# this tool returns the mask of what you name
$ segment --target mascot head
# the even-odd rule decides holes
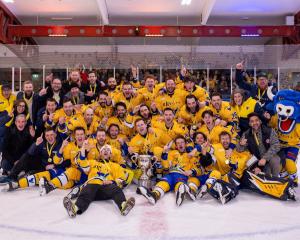
[[[300,92],[292,90],[281,90],[275,95],[273,99],[273,103],[269,106],[267,107],[271,110],[272,110],[277,113],[278,117],[278,129],[283,133],[290,133],[294,128],[296,124],[300,122]]]

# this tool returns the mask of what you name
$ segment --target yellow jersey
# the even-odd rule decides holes
[[[197,166],[198,166],[198,162],[197,164],[198,159],[195,157],[189,157],[187,152],[182,153],[177,150],[171,150],[167,155],[167,159],[162,159],[162,165],[164,170],[169,170],[169,172],[176,172],[181,173],[184,171],[192,170],[194,175],[200,175],[201,171],[200,170]]]
[[[215,162],[213,169],[218,171],[223,175],[227,174],[232,170],[229,164],[229,163],[237,165],[237,169],[234,171],[236,176],[241,179],[243,173],[247,166],[246,165],[247,161],[251,158],[251,154],[247,151],[242,152],[238,152],[235,150],[233,150],[231,155],[230,158],[226,158],[225,150],[221,143],[217,143],[219,144],[213,144],[211,150],[211,152],[214,156],[216,160],[216,164]]]

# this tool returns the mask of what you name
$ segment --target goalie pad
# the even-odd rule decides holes
[[[222,180],[217,180],[209,190],[210,191],[208,191],[211,196],[218,200],[223,204],[227,203],[228,202],[237,196],[238,192],[238,190],[233,184],[226,182]]]
[[[249,189],[255,192],[265,195],[267,195],[276,199],[284,200],[285,201],[289,199],[295,200],[295,196],[291,196],[291,191],[293,188],[293,182],[289,180],[264,174],[260,174],[256,175],[253,173],[249,171],[245,171],[242,178],[241,184],[241,188]]]

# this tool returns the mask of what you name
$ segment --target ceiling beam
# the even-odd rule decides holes
[[[9,30],[9,26],[13,25],[22,27],[21,23],[17,18],[6,6],[1,0],[0,2],[0,43],[2,43],[11,51],[22,60],[25,64],[29,64],[28,58],[24,57],[26,56],[30,56],[32,58],[36,56],[38,56],[39,51],[37,47],[36,48],[36,43],[32,37],[28,36],[27,37],[11,35]]]
[[[34,25],[30,26],[8,25],[8,31],[11,36],[18,37],[292,37],[299,32],[300,26],[52,26],[38,26]]]
[[[202,25],[206,25],[207,22],[213,8],[215,4],[216,0],[206,0],[204,1],[204,5],[201,15],[201,23]]]
[[[99,10],[100,15],[102,20],[103,25],[108,25],[109,23],[109,19],[107,5],[105,0],[96,0]]]
[[[0,3],[0,42],[6,44],[23,44],[21,43],[35,45],[36,43],[33,39],[29,37],[23,38],[17,38],[9,34],[8,26],[13,25],[21,25],[21,23],[17,18],[7,7],[1,0]]]

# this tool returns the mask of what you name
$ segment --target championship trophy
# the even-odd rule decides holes
[[[151,178],[153,176],[152,169],[152,164],[153,156],[149,155],[135,155],[132,159],[132,160],[137,162],[138,167],[140,168],[142,173],[139,179],[138,180],[138,184],[139,188],[141,186],[148,188],[150,188],[152,187],[152,183]]]

